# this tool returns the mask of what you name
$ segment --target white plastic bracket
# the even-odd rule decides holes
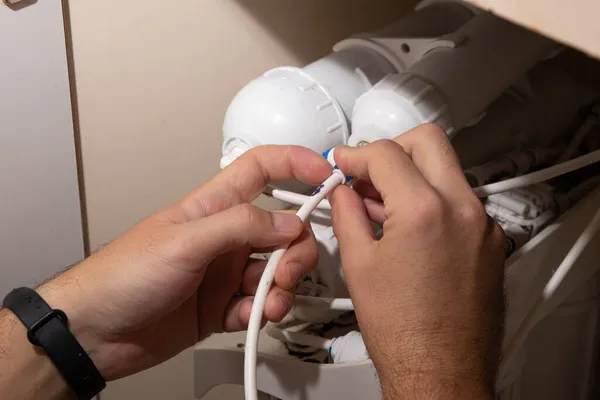
[[[334,51],[341,51],[353,47],[360,47],[370,49],[378,53],[391,63],[398,72],[404,72],[429,52],[440,47],[454,48],[462,42],[463,38],[455,35],[451,35],[438,38],[400,38],[365,36],[358,35],[338,42],[333,48]]]
[[[477,7],[470,3],[463,0],[423,0],[418,2],[414,10],[418,11],[433,5],[436,4],[458,3],[472,11],[476,15],[477,15],[485,11]]]

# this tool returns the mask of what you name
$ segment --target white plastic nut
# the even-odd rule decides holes
[[[282,67],[270,71],[250,83],[237,94],[228,109],[225,118],[223,129],[224,138],[222,167],[226,165],[236,157],[241,150],[264,144],[299,145],[320,152],[346,142],[349,134],[346,118],[339,105],[322,86],[299,68],[291,67]]]
[[[335,364],[341,363],[361,361],[369,358],[368,352],[364,343],[361,333],[357,331],[353,331],[343,336],[333,340],[329,352]]]
[[[444,102],[433,86],[419,78],[408,73],[390,75],[385,78],[357,100],[352,117],[352,125],[353,133],[348,142],[352,147],[364,143],[369,143],[381,139],[391,139],[424,123],[430,122],[435,123],[445,130],[449,135],[453,130],[452,125],[446,104]]]

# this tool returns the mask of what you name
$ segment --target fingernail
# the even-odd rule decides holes
[[[366,197],[365,197],[362,199],[366,206],[367,205],[375,205],[384,206],[384,203],[380,202],[370,198]]]
[[[299,218],[295,214],[279,213],[273,213],[272,222],[275,229],[281,232],[296,232],[300,228],[301,222]]]
[[[297,263],[288,263],[289,272],[291,280],[293,285],[296,285],[301,278],[303,278],[303,268],[301,264]]]
[[[283,308],[284,312],[284,317],[291,310],[292,306],[290,299],[291,298],[283,293],[278,293],[277,297]]]

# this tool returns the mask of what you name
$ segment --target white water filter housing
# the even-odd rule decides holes
[[[391,139],[423,123],[434,122],[451,135],[474,122],[497,97],[521,76],[541,60],[556,51],[558,45],[550,40],[488,13],[482,13],[474,17],[456,32],[444,38],[454,44],[433,48],[405,72],[388,76],[356,101],[352,119],[352,136],[347,144],[358,145],[381,139]]]
[[[373,34],[361,34],[338,43],[331,54],[303,68],[291,67],[282,67],[271,70],[249,83],[235,96],[226,113],[223,128],[224,139],[221,164],[222,169],[250,148],[265,144],[288,144],[304,146],[319,152],[347,143],[350,135],[349,119],[356,100],[387,75],[406,70],[417,60],[428,44],[442,35],[453,32],[474,16],[473,10],[459,3],[428,1],[431,5],[422,7],[395,23]],[[411,50],[398,45],[405,41],[397,41],[399,37],[417,40]]]

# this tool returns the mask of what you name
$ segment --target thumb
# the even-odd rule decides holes
[[[356,192],[343,184],[334,190],[332,197],[332,215],[334,231],[340,245],[340,252],[343,259],[355,259],[362,258],[366,251],[375,241],[375,237],[363,202]]]
[[[269,212],[249,204],[241,204],[210,216],[194,221],[185,224],[186,233],[185,244],[190,247],[188,254],[201,253],[202,264],[208,263],[220,254],[246,247],[255,248],[261,248],[284,245],[293,241],[302,233],[303,227],[302,221],[294,214],[282,212]]]

